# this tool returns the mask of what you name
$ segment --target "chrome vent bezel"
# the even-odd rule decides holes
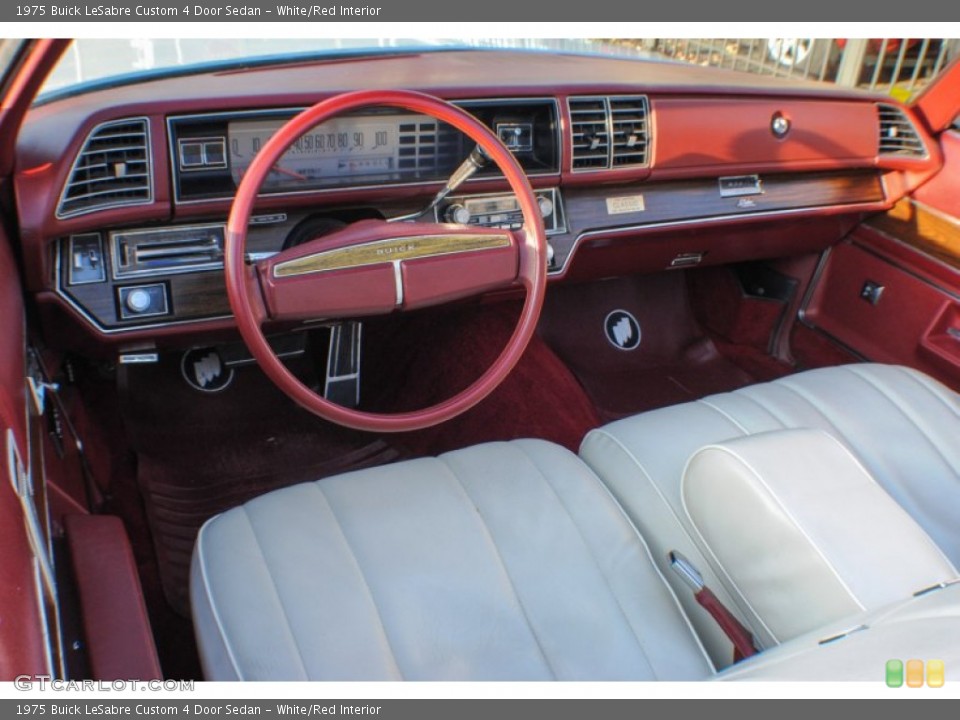
[[[581,96],[567,98],[568,109],[570,118],[571,156],[571,169],[575,172],[593,171],[608,169],[610,165],[610,118],[608,98],[603,96]],[[591,144],[595,138],[596,146]]]
[[[611,135],[612,139],[611,156],[611,167],[614,169],[626,167],[647,167],[650,147],[649,104],[647,96],[610,96],[609,103],[611,118]],[[628,122],[632,125],[641,124],[641,128],[638,133],[636,126],[632,128],[633,132],[629,134],[627,129],[622,126]],[[630,117],[638,114],[638,118]],[[640,140],[635,139],[640,135]]]
[[[878,103],[878,155],[882,157],[905,157],[923,159],[929,156],[928,151],[916,126],[904,110],[893,104]]]
[[[57,219],[66,219],[118,207],[145,205],[154,201],[153,182],[152,146],[149,120],[145,117],[133,117],[104,122],[94,127],[88,134],[80,151],[75,158],[59,198],[56,213]],[[143,180],[139,184],[95,190],[72,197],[68,196],[74,187],[121,181],[130,177]],[[142,169],[132,174],[90,176],[91,171],[118,163],[142,165]],[[138,152],[142,157],[122,157],[115,160],[104,158],[98,162],[84,164],[85,159],[98,155]],[[119,140],[123,138],[141,138],[139,142],[102,147],[93,145],[108,140]],[[132,130],[111,135],[111,131],[125,126],[138,126],[139,130]],[[73,207],[78,201],[84,201],[84,205]],[[87,173],[87,177],[79,177],[79,173]]]
[[[588,172],[649,167],[650,152],[652,139],[649,98],[645,95],[605,95],[601,96],[574,96],[566,98],[570,121],[571,171],[576,172]],[[589,136],[591,140],[588,145],[584,139]]]

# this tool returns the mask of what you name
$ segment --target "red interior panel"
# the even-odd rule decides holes
[[[960,217],[960,132],[952,130],[944,133],[940,136],[940,143],[943,156],[943,170],[935,175],[929,182],[917,189],[914,195],[914,199],[954,217]]]
[[[838,215],[834,216],[795,218],[785,225],[783,220],[769,221],[742,218],[735,222],[705,222],[697,226],[639,230],[592,237],[578,248],[577,262],[571,265],[567,279],[586,280],[617,276],[638,272],[656,272],[678,267],[672,264],[685,254],[702,255],[701,265],[716,265],[753,259],[772,258],[821,251],[841,238],[852,229],[858,216]]]
[[[956,294],[913,273],[910,269],[893,263],[853,242],[844,242],[832,251],[804,315],[805,320],[871,361],[908,365],[927,372],[956,388],[960,388],[960,301]],[[868,281],[883,287],[882,293],[875,304],[860,296]]]
[[[828,106],[823,103],[785,99],[766,100],[682,99],[657,99],[653,105],[656,122],[655,168],[659,170],[695,167],[699,169],[733,164],[746,165],[791,163],[798,166],[839,167],[849,164],[861,164],[877,155],[876,107],[869,103],[831,102]],[[778,112],[791,123],[791,128],[784,139],[778,139],[770,129],[772,120]]]
[[[4,232],[0,227],[0,318],[3,318],[0,340],[0,425],[13,430],[21,457],[26,458],[25,394],[24,343],[24,307],[16,265]]]
[[[92,676],[99,680],[134,679],[143,681],[162,678],[134,558],[120,518],[110,516],[70,515],[65,521],[73,566],[83,613],[83,621]]]
[[[39,609],[33,555],[26,534],[21,503],[8,477],[8,429],[13,431],[13,440],[21,462],[27,463],[24,384],[24,310],[15,263],[5,236],[0,228],[0,318],[4,318],[0,325],[0,547],[4,548],[0,556],[0,618],[16,618],[17,622],[0,622],[0,680],[11,680],[17,675],[43,673],[47,668]]]

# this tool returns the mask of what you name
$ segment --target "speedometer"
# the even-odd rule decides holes
[[[296,140],[274,166],[262,186],[263,191],[286,191],[394,180],[420,174],[433,178],[437,171],[456,164],[460,152],[459,133],[427,116],[392,114],[388,115],[346,116],[332,119],[315,127]],[[229,164],[234,183],[238,184],[261,148],[285,122],[279,119],[233,120],[228,124]]]

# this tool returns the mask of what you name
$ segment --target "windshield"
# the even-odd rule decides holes
[[[268,62],[280,59],[286,62],[342,54],[364,54],[436,50],[467,47],[508,48],[629,56],[642,56],[646,54],[641,48],[583,39],[403,39],[391,38],[369,39],[273,39],[78,39],[73,42],[47,80],[41,92],[41,97],[52,93],[77,91],[106,82],[126,82],[153,76],[200,70],[215,66]]]
[[[153,77],[273,62],[294,62],[354,55],[433,51],[456,48],[495,48],[658,59],[775,77],[819,81],[866,89],[909,101],[960,55],[960,40],[931,38],[754,38],[732,39],[651,38],[613,39],[543,38],[449,39],[423,38],[335,39],[190,39],[79,39],[69,46],[38,97],[41,101],[109,85],[140,81]],[[0,45],[0,70],[3,62],[8,43]]]

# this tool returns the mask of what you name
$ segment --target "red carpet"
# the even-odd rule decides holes
[[[731,297],[731,287],[724,278],[708,278],[708,284],[688,286],[689,278],[682,272],[614,279],[596,283],[552,287],[540,326],[545,339],[575,374],[606,420],[690,400],[788,374],[793,368],[767,355],[765,346],[782,305],[778,303],[740,303],[739,292]],[[623,351],[608,343],[603,328],[606,315],[617,308],[633,313],[641,327],[641,344],[635,351]],[[709,308],[706,320],[716,322],[729,338],[703,326],[693,303]]]

